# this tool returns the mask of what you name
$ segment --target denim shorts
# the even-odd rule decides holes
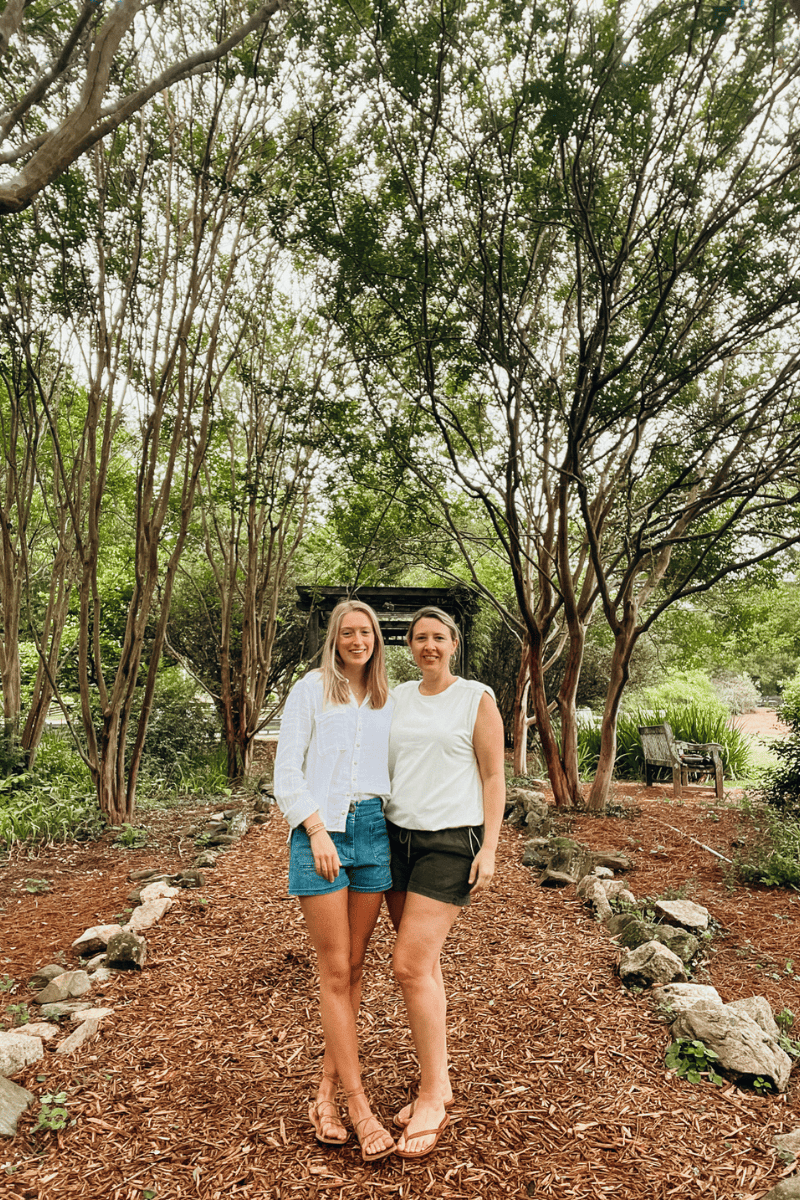
[[[470,890],[469,877],[473,861],[483,842],[484,826],[465,826],[433,831],[406,829],[386,821],[391,849],[392,890],[412,892],[449,904],[463,907],[470,904]]]
[[[292,896],[308,896],[330,894],[349,887],[352,891],[366,893],[379,893],[391,888],[390,851],[381,799],[376,797],[360,801],[348,815],[344,831],[329,831],[340,858],[341,868],[336,879],[332,883],[316,872],[309,837],[302,826],[295,828],[291,834],[288,892]]]

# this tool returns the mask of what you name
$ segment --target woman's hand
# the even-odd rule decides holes
[[[309,839],[314,859],[316,873],[330,882],[335,881],[341,868],[341,864],[336,847],[327,830],[320,829],[310,835]]]
[[[469,877],[470,891],[473,893],[479,890],[490,886],[495,872],[495,851],[484,844],[473,860]]]

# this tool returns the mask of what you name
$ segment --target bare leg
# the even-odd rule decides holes
[[[317,954],[320,977],[320,1010],[326,1045],[326,1055],[323,1068],[324,1076],[317,1095],[317,1102],[333,1101],[338,1077],[349,1096],[348,1107],[355,1124],[373,1115],[362,1089],[353,994],[360,1000],[361,974],[365,949],[379,912],[382,895],[353,893],[343,889],[335,893],[318,896],[301,897],[300,902],[310,938]],[[376,1121],[360,1125],[365,1152],[373,1154],[392,1144],[391,1136]],[[342,1125],[330,1116],[333,1110],[326,1105],[319,1114],[323,1135],[342,1140]],[[358,977],[354,988],[352,965],[355,950]],[[357,930],[354,937],[350,925],[351,913]]]
[[[416,1131],[435,1129],[446,1115],[443,1102],[452,1096],[448,1074],[446,1036],[446,1000],[440,962],[440,953],[448,933],[460,911],[458,907],[408,892],[402,905],[388,893],[387,898],[390,914],[400,912],[398,933],[393,962],[395,975],[402,988],[410,1026],[420,1065],[420,1090],[401,1141],[403,1147],[417,1153],[431,1144],[432,1138],[413,1137]],[[401,1112],[398,1116],[402,1119],[408,1114]]]

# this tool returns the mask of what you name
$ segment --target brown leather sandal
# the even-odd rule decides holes
[[[360,1127],[369,1121],[373,1121],[377,1129],[370,1132],[382,1131],[388,1134],[388,1132],[375,1115],[371,1113],[352,1124],[361,1149],[361,1157],[364,1162],[370,1162],[377,1161],[395,1152],[397,1147],[393,1139],[389,1147],[374,1153],[367,1153],[364,1148],[362,1135]],[[356,1095],[365,1094],[363,1088],[346,1094],[348,1099]]]

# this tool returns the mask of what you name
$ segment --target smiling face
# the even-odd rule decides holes
[[[373,653],[375,642],[375,636],[370,617],[364,611],[356,611],[343,615],[336,639],[336,649],[343,668],[366,667]]]
[[[414,625],[410,642],[410,649],[417,665],[424,672],[449,671],[450,658],[455,652],[458,645],[447,626],[434,617],[422,617]]]

